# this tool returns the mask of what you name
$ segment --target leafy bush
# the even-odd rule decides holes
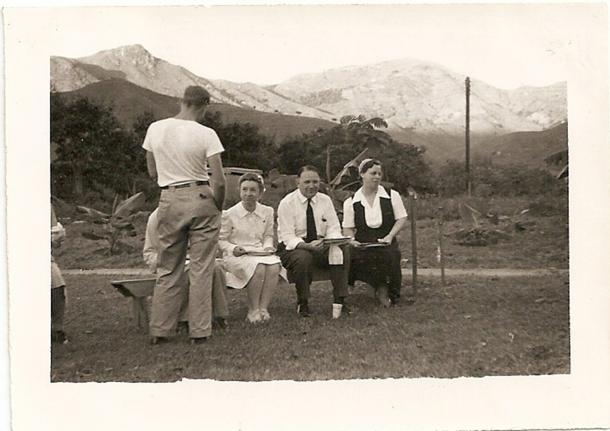
[[[474,195],[483,197],[506,196],[533,196],[548,193],[552,193],[558,195],[565,194],[567,190],[563,181],[558,180],[545,170],[513,165],[501,166],[493,166],[489,163],[473,166],[471,174]],[[436,189],[440,196],[451,197],[463,194],[466,190],[466,175],[463,163],[455,161],[449,161],[439,169],[437,174]]]

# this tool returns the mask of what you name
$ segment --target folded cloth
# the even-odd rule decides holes
[[[331,245],[329,248],[329,264],[332,265],[341,265],[344,263],[343,260],[343,252],[339,246],[335,245]]]

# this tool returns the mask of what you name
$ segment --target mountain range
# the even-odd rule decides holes
[[[320,73],[295,76],[283,82],[270,86],[209,79],[196,75],[185,68],[156,57],[140,45],[131,45],[102,51],[82,58],[51,57],[51,88],[55,91],[85,95],[113,103],[121,116],[132,119],[143,104],[160,116],[172,115],[184,88],[189,85],[201,85],[210,92],[215,108],[235,121],[247,118],[260,127],[263,132],[278,139],[323,127],[331,127],[341,116],[352,114],[384,118],[389,126],[387,131],[400,141],[426,146],[428,155],[433,159],[441,159],[459,150],[463,143],[465,102],[464,85],[465,77],[440,65],[411,59],[396,60],[362,66],[352,66],[328,70]],[[473,143],[488,142],[494,136],[503,136],[518,132],[539,132],[560,124],[567,119],[566,82],[543,87],[523,87],[512,90],[499,89],[472,78],[470,102],[470,126]]]

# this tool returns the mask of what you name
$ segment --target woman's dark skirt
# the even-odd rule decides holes
[[[401,280],[402,279],[400,266],[401,256],[397,241],[386,247],[380,247],[360,249],[355,247],[351,249],[351,261],[349,279],[349,284],[353,285],[356,280],[362,281],[376,288],[384,285],[388,286],[389,295],[391,300],[395,301],[400,297]]]

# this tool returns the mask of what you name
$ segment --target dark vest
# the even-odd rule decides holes
[[[396,221],[390,197],[386,198],[380,196],[380,206],[382,214],[382,224],[377,228],[371,228],[366,224],[365,213],[365,209],[361,202],[353,202],[353,206],[355,222],[355,227],[356,231],[355,236],[356,241],[364,243],[375,242],[379,239],[384,237],[390,232]],[[391,196],[391,190],[384,187],[388,195]]]

